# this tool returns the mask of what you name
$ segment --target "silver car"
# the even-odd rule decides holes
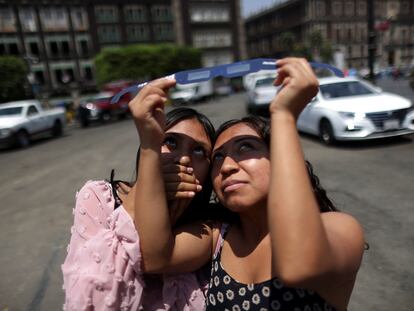
[[[247,109],[248,113],[256,113],[260,111],[267,111],[270,103],[276,95],[278,88],[273,85],[275,77],[269,76],[260,77],[251,82],[252,83],[251,87],[247,90]]]
[[[387,93],[365,81],[355,78],[330,78],[319,78],[320,90],[316,97],[308,104],[298,118],[297,126],[300,131],[319,136],[323,143],[328,145],[340,140],[362,140],[404,135],[414,133],[414,114],[413,105],[410,100],[395,94]]]

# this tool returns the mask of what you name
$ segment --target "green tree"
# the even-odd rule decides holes
[[[11,56],[0,56],[0,102],[4,102],[22,99],[25,97],[25,91],[24,87],[26,83],[26,78],[27,70],[25,64],[23,60],[17,57]]]
[[[278,39],[279,46],[280,46],[279,50],[283,51],[283,54],[290,55],[291,55],[292,51],[294,51],[296,38],[294,34],[290,32],[284,32],[282,33],[281,33]]]
[[[318,61],[330,62],[332,60],[333,54],[333,50],[332,45],[329,41],[325,40],[322,34],[319,30],[314,30],[309,33],[307,40],[306,40],[308,45],[312,52],[313,58]]]
[[[138,81],[149,80],[167,75],[177,71],[200,67],[201,65],[201,51],[195,48],[175,46],[171,44],[149,45],[143,45],[131,45],[126,47],[110,48],[103,49],[95,58],[95,63],[98,86],[114,80],[127,79]]]

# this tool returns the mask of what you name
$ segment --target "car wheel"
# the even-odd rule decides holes
[[[320,124],[319,131],[319,136],[322,142],[326,145],[332,145],[334,144],[336,140],[335,139],[333,128],[331,124],[327,119],[323,119]]]
[[[62,135],[63,133],[63,128],[61,123],[58,119],[57,122],[56,120],[52,129],[52,134],[54,137],[58,137]]]
[[[27,147],[30,143],[30,138],[28,134],[25,130],[21,130],[17,132],[16,137],[16,144],[19,148],[23,148]]]
[[[89,126],[89,120],[87,118],[83,118],[80,120],[81,126],[81,127],[85,128]]]
[[[104,112],[101,117],[101,121],[104,123],[108,122],[108,120],[109,122],[111,118],[111,114],[108,112]]]

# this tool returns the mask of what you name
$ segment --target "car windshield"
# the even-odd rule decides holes
[[[357,81],[353,81],[349,82],[343,82],[328,84],[320,85],[320,89],[322,96],[326,99],[331,99],[335,98],[355,96],[362,95],[373,94],[374,92],[370,89],[361,83]]]
[[[22,113],[23,107],[10,107],[8,108],[0,108],[0,116],[11,116],[20,115]]]
[[[272,86],[273,86],[273,85],[275,78],[264,78],[266,79],[261,79],[256,81],[255,87],[258,88],[256,87]]]

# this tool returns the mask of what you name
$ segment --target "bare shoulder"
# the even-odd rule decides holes
[[[358,238],[358,240],[363,240],[364,234],[363,228],[357,219],[351,215],[341,212],[327,212],[321,214],[323,224],[328,230],[351,237],[350,234],[354,238]]]
[[[344,272],[352,272],[356,273],[358,270],[361,262],[365,244],[364,231],[361,225],[356,218],[348,214],[340,212],[329,212],[321,214],[322,220],[331,246],[337,255],[338,261],[343,263],[342,267]]]

